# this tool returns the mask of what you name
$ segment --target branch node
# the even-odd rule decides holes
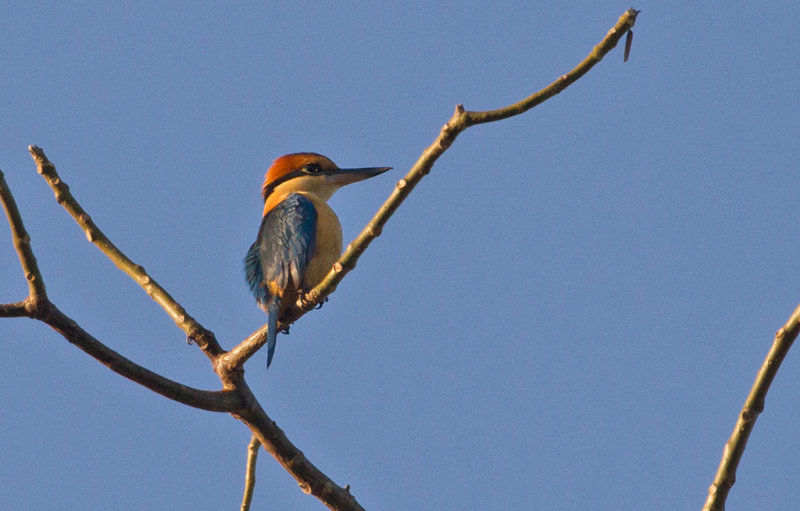
[[[24,301],[25,305],[25,309],[31,318],[42,320],[46,316],[51,306],[49,300],[46,296],[38,295],[30,296]]]

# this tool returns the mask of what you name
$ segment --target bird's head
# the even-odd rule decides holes
[[[315,194],[323,200],[328,200],[339,187],[381,174],[392,167],[376,167],[341,169],[333,161],[322,155],[314,153],[292,153],[277,158],[269,168],[266,174],[261,194],[266,202],[273,195],[283,196],[287,193],[296,192],[306,192]]]

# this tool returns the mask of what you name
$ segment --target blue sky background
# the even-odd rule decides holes
[[[247,364],[247,377],[269,414],[316,465],[353,493],[367,509],[561,509],[700,509],[739,409],[774,335],[800,300],[798,213],[800,4],[793,2],[704,4],[642,1],[630,63],[622,64],[622,46],[571,88],[526,115],[465,131],[403,205],[324,308],[306,316],[280,342],[270,371],[261,353]],[[279,8],[247,2],[10,3],[0,6],[0,164],[22,210],[52,300],[97,337],[136,362],[190,385],[216,390],[218,383],[205,358],[146,295],[97,251],[55,201],[26,151],[28,144],[41,145],[99,226],[229,348],[265,322],[243,281],[242,258],[260,226],[260,181],[270,161],[283,153],[308,150],[324,153],[343,166],[395,166],[390,173],[340,191],[332,200],[349,240],[356,235],[461,102],[469,109],[496,109],[536,91],[581,61],[630,4],[610,2],[293,3]],[[231,417],[180,406],[112,373],[42,325],[26,319],[0,320],[4,364],[0,376],[0,501],[6,509],[239,509],[249,431]],[[769,394],[729,499],[730,509],[795,509],[800,501],[798,355],[790,353]],[[253,509],[322,510],[271,457],[261,455]],[[0,222],[0,302],[20,301],[27,290],[4,222]]]

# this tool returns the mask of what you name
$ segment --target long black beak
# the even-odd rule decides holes
[[[376,176],[393,168],[391,167],[371,167],[367,168],[338,169],[334,172],[330,174],[329,179],[334,182],[342,186]]]

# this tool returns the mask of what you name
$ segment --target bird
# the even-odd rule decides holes
[[[262,190],[264,205],[262,219],[255,242],[250,247],[244,259],[245,279],[257,303],[268,314],[267,351],[267,368],[272,364],[276,343],[278,321],[298,297],[318,284],[342,254],[342,229],[338,218],[327,202],[339,187],[385,173],[392,167],[340,168],[328,157],[312,152],[284,154],[273,161],[265,175]]]

